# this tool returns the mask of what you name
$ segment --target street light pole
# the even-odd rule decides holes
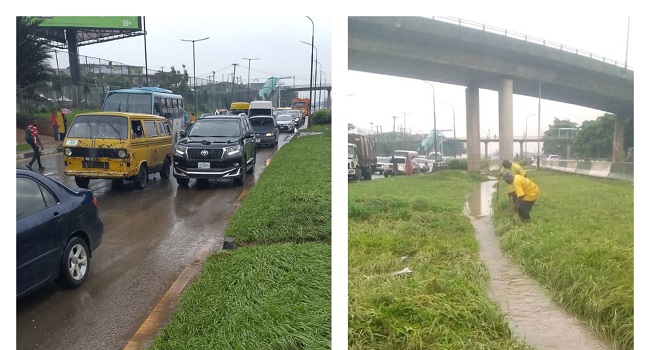
[[[318,98],[319,110],[321,106],[322,108],[321,96],[322,98],[322,74],[321,74],[320,73],[319,87],[318,94]],[[320,62],[316,62],[320,68],[320,72],[322,73],[322,64]],[[316,76],[319,77],[318,72],[316,72]]]
[[[312,24],[312,29],[311,46],[312,50],[311,50],[310,71],[310,104],[312,100],[312,94],[313,88],[312,88],[313,68],[313,62],[314,46],[313,47],[314,40],[314,25],[313,20],[308,16],[304,16],[309,19]],[[311,114],[311,108],[310,110],[310,116]],[[311,123],[311,120],[308,121]]]
[[[318,52],[317,47],[314,46],[312,42],[312,44],[302,41],[300,42],[312,46],[312,54],[314,49],[316,50],[316,59],[314,64],[313,57],[312,55],[312,67],[317,65],[318,63],[317,56],[318,58]],[[313,69],[311,74],[313,77],[310,77],[310,82],[312,78],[314,79],[314,87],[316,86],[316,82],[317,80],[316,76],[316,72],[313,72]],[[315,101],[312,101],[310,96],[310,103],[314,103],[314,109],[317,109],[315,108],[316,106]],[[316,99],[316,93],[314,90],[314,99]],[[311,82],[310,84],[310,89],[311,87]],[[311,92],[310,95],[311,97]]]
[[[248,85],[247,100],[248,102],[252,101],[250,99],[250,62],[253,60],[257,60],[260,58],[244,58],[243,56],[243,59],[248,60],[248,81],[247,85]]]
[[[528,118],[537,114],[535,113],[533,113],[526,116],[525,130],[524,141],[524,162],[527,158],[527,130],[528,132],[527,124]]]
[[[206,38],[190,40],[192,39],[180,39],[181,41],[185,41],[192,42],[193,50],[193,66],[194,71],[193,76],[194,74],[194,80],[193,84],[194,88],[194,98],[195,102],[194,107],[194,114],[196,117],[197,111],[197,97],[198,95],[196,89],[196,74],[195,53],[195,42],[197,41],[201,41],[209,39],[209,37],[204,37]]]

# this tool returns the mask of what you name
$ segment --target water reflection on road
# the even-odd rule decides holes
[[[519,266],[512,262],[501,252],[499,241],[494,232],[491,217],[491,201],[496,181],[488,181],[480,184],[469,196],[466,205],[466,213],[469,217],[476,232],[476,236],[480,246],[479,256],[490,272],[490,295],[500,306],[506,317],[512,331],[516,338],[524,341],[538,349],[567,349],[578,350],[611,349],[612,347],[595,335],[588,326],[578,320],[572,315],[568,314],[548,296],[542,288],[532,279],[522,272]]]

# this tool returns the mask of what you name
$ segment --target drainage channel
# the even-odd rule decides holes
[[[497,302],[504,313],[514,336],[539,350],[554,349],[590,350],[613,349],[608,343],[602,340],[585,324],[566,312],[550,298],[539,284],[525,274],[519,266],[501,253],[499,241],[494,232],[491,216],[492,212],[491,201],[496,181],[487,181],[480,184],[470,195],[466,204],[465,213],[470,219],[480,246],[479,256],[489,270],[490,277],[489,290],[490,297]]]

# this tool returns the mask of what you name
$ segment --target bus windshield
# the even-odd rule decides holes
[[[126,112],[139,113],[152,114],[152,94],[132,93],[109,93],[105,100],[103,110],[106,111],[111,111]]]
[[[118,139],[122,140],[128,138],[127,118],[118,116],[94,115],[79,115],[74,120],[68,133],[68,138],[93,138]]]

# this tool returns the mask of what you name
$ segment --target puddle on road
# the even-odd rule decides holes
[[[492,194],[495,190],[494,185],[497,181],[488,181],[480,184],[469,196],[465,208],[465,212],[472,222],[480,247],[479,256],[489,270],[490,278],[490,287],[489,294],[500,306],[506,317],[514,336],[539,350],[553,349],[562,350],[568,349],[577,350],[612,349],[612,347],[602,340],[586,325],[567,313],[547,296],[544,290],[532,279],[525,274],[521,268],[502,254],[498,239],[494,232],[491,217],[492,210],[491,205]]]

